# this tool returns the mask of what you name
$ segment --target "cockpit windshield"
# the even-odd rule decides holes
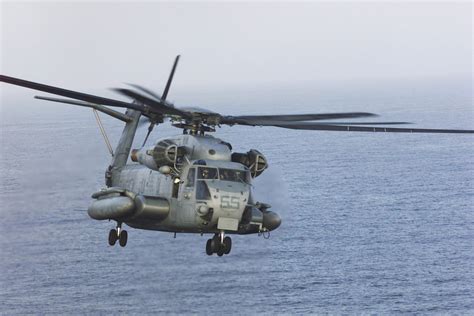
[[[225,181],[239,182],[243,182],[249,184],[250,182],[250,173],[246,170],[241,170],[221,168],[217,169],[212,167],[197,167],[197,176],[198,180],[210,180],[217,179]],[[194,178],[194,175],[190,168],[190,173],[188,174],[188,178]],[[187,183],[189,183],[192,187],[193,183],[192,180],[188,179]]]
[[[249,183],[250,181],[248,172],[244,170],[239,170],[229,169],[219,168],[219,179],[222,180],[227,181],[240,182]]]
[[[199,167],[198,170],[198,179],[217,179],[218,177],[217,169],[216,168],[204,167]]]

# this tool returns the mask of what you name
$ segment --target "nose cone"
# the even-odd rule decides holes
[[[263,226],[269,230],[271,231],[277,228],[281,225],[281,220],[280,216],[277,213],[270,211],[263,213]]]

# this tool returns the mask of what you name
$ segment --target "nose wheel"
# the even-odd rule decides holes
[[[108,240],[110,246],[114,246],[118,240],[121,247],[125,247],[127,243],[128,238],[128,234],[126,230],[122,230],[121,227],[121,223],[118,223],[116,229],[112,229],[109,231],[109,235]]]
[[[222,232],[218,234],[215,234],[213,238],[209,239],[206,244],[206,253],[207,255],[211,255],[215,253],[219,256],[223,256],[225,254],[229,254],[231,250],[232,245],[232,241],[230,237],[226,236],[225,238],[224,236],[224,232]]]

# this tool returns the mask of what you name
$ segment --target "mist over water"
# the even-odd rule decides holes
[[[231,143],[236,151],[243,152],[255,147],[266,156],[271,167],[253,183],[257,200],[271,204],[272,210],[282,215],[283,223],[267,240],[257,236],[234,236],[232,254],[221,258],[205,255],[204,248],[208,236],[180,234],[174,240],[172,234],[127,228],[130,240],[125,248],[107,246],[107,233],[115,224],[91,220],[85,211],[92,200],[90,195],[102,187],[109,156],[90,110],[33,100],[27,102],[3,99],[2,104],[0,174],[0,215],[0,298],[1,314],[103,314],[113,312],[132,314],[171,313],[175,314],[244,313],[453,313],[468,314],[474,312],[474,272],[473,268],[474,224],[474,140],[472,135],[386,134],[296,131],[276,128],[223,127],[214,135]],[[262,88],[244,93],[234,90],[196,93],[173,91],[177,106],[196,105],[227,114],[297,113],[349,111],[372,111],[383,115],[380,120],[414,121],[413,127],[456,128],[473,129],[474,117],[471,88],[464,80],[462,85],[450,84],[349,85],[335,89],[293,87],[286,93],[281,89]],[[103,117],[106,129],[113,144],[119,139],[122,123]],[[181,131],[167,125],[156,127],[151,139],[175,135]],[[143,126],[137,133],[135,148],[140,146],[147,129]]]

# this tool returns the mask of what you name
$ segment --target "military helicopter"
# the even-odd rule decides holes
[[[108,242],[112,247],[118,241],[123,248],[127,244],[128,232],[122,228],[123,222],[132,228],[178,233],[214,234],[212,238],[208,239],[205,248],[208,255],[216,253],[219,257],[230,253],[232,245],[230,234],[267,234],[280,226],[281,218],[277,213],[269,210],[271,206],[267,203],[255,201],[251,188],[251,180],[262,174],[269,165],[265,156],[254,148],[245,153],[233,152],[231,144],[209,134],[222,125],[270,126],[290,129],[357,132],[426,133],[474,133],[474,130],[402,128],[376,126],[386,125],[409,124],[405,122],[335,122],[330,120],[375,117],[374,113],[360,112],[310,114],[229,116],[199,108],[178,108],[168,101],[167,97],[180,56],[177,55],[164,90],[161,96],[142,86],[131,84],[131,88],[117,88],[112,90],[132,100],[128,102],[82,93],[2,75],[0,81],[65,97],[69,99],[35,96],[39,99],[93,108],[101,131],[112,155],[112,160],[105,173],[105,187],[91,196],[95,200],[88,209],[89,217],[98,220],[114,220],[117,226],[109,231]],[[104,113],[125,123],[119,142],[113,151],[96,111]],[[153,145],[145,147],[147,140],[155,125],[163,123],[167,118],[174,127],[182,129],[182,134],[171,138],[157,140]],[[142,148],[130,150],[142,116],[150,122]],[[126,108],[125,114],[109,107]],[[133,163],[127,163],[129,155]]]

